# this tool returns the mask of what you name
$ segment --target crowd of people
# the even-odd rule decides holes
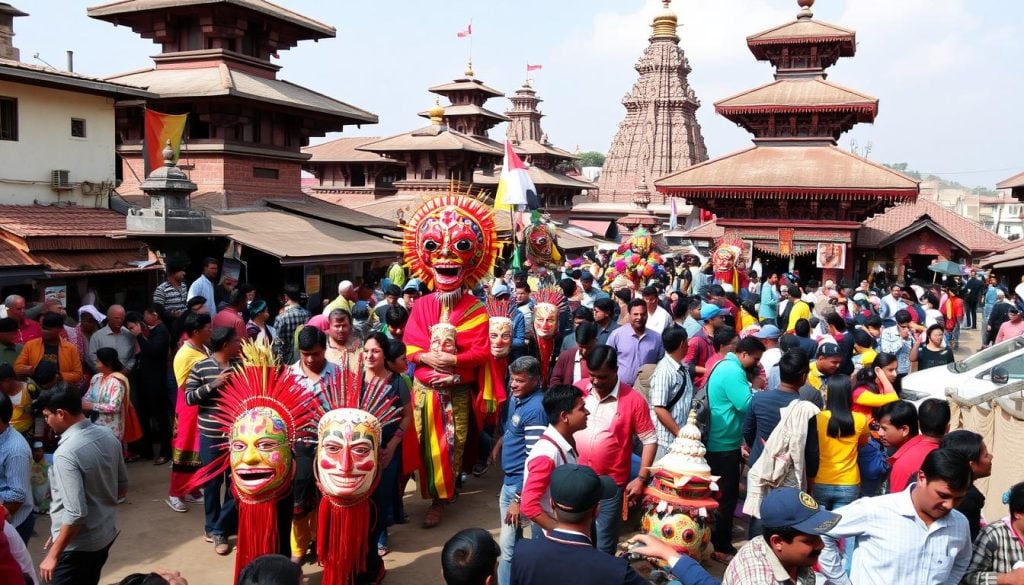
[[[344,280],[323,307],[311,307],[296,286],[286,285],[277,300],[220,273],[219,261],[206,258],[194,283],[185,284],[186,265],[172,265],[142,312],[83,304],[70,319],[62,304],[51,300],[30,308],[20,295],[7,297],[0,332],[0,493],[7,515],[8,547],[23,574],[55,583],[96,583],[116,534],[115,511],[127,494],[127,463],[143,460],[170,467],[166,505],[176,513],[203,506],[203,536],[217,555],[230,555],[239,517],[229,471],[196,486],[195,473],[223,453],[228,441],[216,419],[220,394],[240,364],[243,340],[270,344],[277,359],[313,399],[337,372],[362,367],[366,383],[380,379],[397,398],[402,413],[387,430],[379,452],[381,475],[371,497],[378,511],[366,566],[356,582],[379,583],[391,524],[409,522],[401,497],[414,476],[431,504],[421,526],[436,528],[466,482],[494,467],[504,475],[496,503],[502,530],[497,542],[480,530],[463,531],[447,542],[441,557],[447,583],[644,582],[622,559],[620,542],[629,510],[640,505],[654,462],[667,453],[691,411],[701,411],[706,458],[717,481],[719,510],[712,522],[711,544],[716,560],[727,564],[724,583],[806,583],[817,573],[836,583],[1022,583],[1024,486],[1007,490],[1008,519],[985,526],[980,514],[984,499],[973,483],[990,474],[992,454],[976,432],[949,429],[950,407],[937,399],[916,405],[901,399],[901,381],[908,373],[953,362],[961,328],[981,328],[984,345],[1024,334],[1018,296],[990,277],[876,288],[878,278],[848,288],[788,274],[750,272],[750,286],[736,291],[690,259],[667,263],[664,277],[640,284],[620,276],[606,283],[607,255],[596,254],[542,275],[500,270],[471,289],[450,311],[474,317],[483,305],[505,307],[506,329],[491,327],[489,344],[469,348],[454,325],[449,344],[406,336],[407,328],[421,332],[442,299],[396,264],[378,281]],[[298,568],[315,555],[318,494],[314,480],[315,443],[299,441],[283,553]],[[626,556],[655,558],[682,583],[717,583],[699,564],[648,535],[631,538]],[[469,404],[484,392],[484,361],[492,365],[508,396],[496,416],[474,421]],[[49,511],[53,525],[47,555],[36,571],[23,548],[33,533],[35,514]],[[452,444],[430,447],[432,422],[424,418],[440,393]],[[733,521],[744,515],[749,542],[737,552]],[[453,463],[427,461],[435,447]]]

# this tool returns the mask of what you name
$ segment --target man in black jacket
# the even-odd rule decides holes
[[[963,298],[965,306],[965,329],[977,329],[977,310],[981,292],[984,287],[984,281],[977,275],[977,271],[972,269],[970,272],[970,277],[967,281],[964,287]]]
[[[134,335],[139,347],[138,366],[134,371],[135,383],[131,396],[144,432],[143,440],[136,447],[142,457],[153,460],[155,465],[162,465],[169,461],[171,454],[171,428],[176,400],[176,386],[170,391],[171,385],[168,380],[168,355],[171,337],[168,329],[161,319],[164,309],[159,305],[150,305],[144,311],[141,321],[129,320],[126,326]],[[153,452],[153,444],[158,445],[158,453]]]

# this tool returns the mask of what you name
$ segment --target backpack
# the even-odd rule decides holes
[[[712,367],[711,371],[707,372],[704,383],[695,390],[690,406],[690,410],[696,412],[696,425],[701,433],[701,441],[706,445],[709,437],[711,417],[711,411],[708,390],[708,384],[715,368],[723,362],[719,361]]]

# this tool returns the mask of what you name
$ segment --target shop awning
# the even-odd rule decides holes
[[[592,220],[572,219],[568,221],[569,225],[578,227],[592,233],[599,238],[607,238],[612,221]]]
[[[325,262],[355,261],[396,258],[400,253],[400,247],[388,241],[335,224],[282,211],[269,210],[211,215],[214,228],[242,245],[278,258],[283,266]]]

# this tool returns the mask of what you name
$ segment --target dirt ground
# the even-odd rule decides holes
[[[129,464],[130,487],[128,501],[117,510],[120,533],[105,567],[102,583],[116,584],[126,575],[162,568],[181,571],[191,585],[226,585],[232,582],[234,555],[217,556],[212,545],[203,541],[203,513],[201,505],[193,505],[188,513],[174,513],[164,502],[169,479],[169,466],[156,467],[145,461]],[[497,537],[499,528],[497,497],[501,480],[500,470],[492,467],[485,476],[468,480],[457,504],[447,509],[441,525],[427,531],[419,526],[429,503],[411,492],[406,494],[406,510],[412,520],[407,524],[390,528],[390,545],[392,552],[384,559],[388,574],[384,583],[416,583],[422,585],[441,585],[440,552],[445,541],[460,529],[471,527],[484,527]],[[37,535],[29,542],[29,549],[37,564],[45,556],[42,547],[49,533],[49,517],[38,518],[36,526]],[[964,331],[957,357],[962,358],[975,353],[978,342],[977,331]],[[319,585],[320,568],[313,564],[305,567],[311,585]],[[734,531],[736,547],[744,543],[745,523],[737,521]],[[704,566],[713,574],[720,577],[726,567],[709,560]]]

